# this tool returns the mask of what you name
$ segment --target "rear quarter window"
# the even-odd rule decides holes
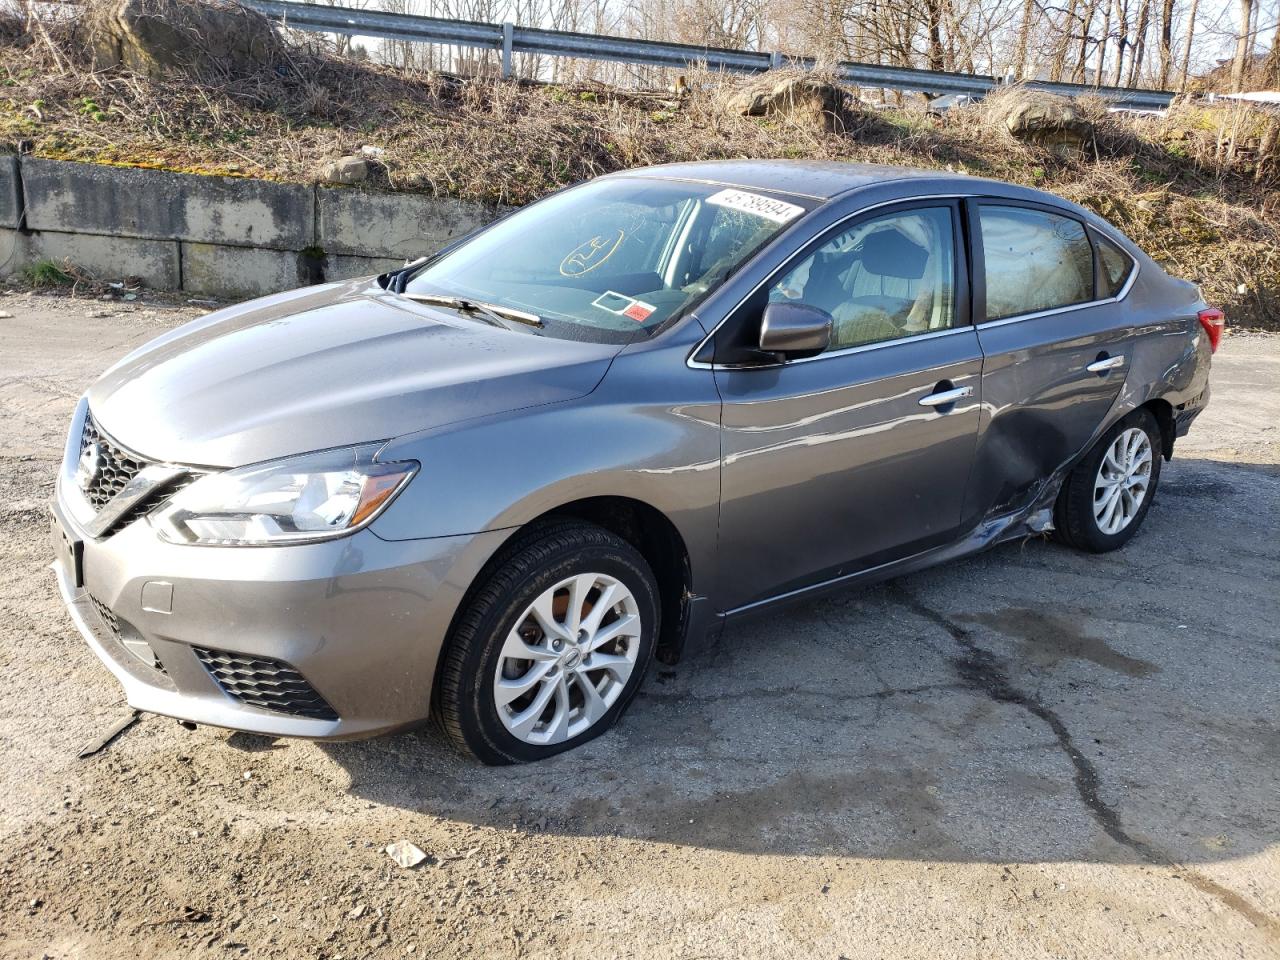
[[[1099,295],[1104,298],[1116,297],[1123,288],[1135,266],[1133,259],[1116,244],[1099,234],[1094,233],[1094,238],[1098,248],[1101,271],[1099,279]]]
[[[1094,271],[1093,248],[1082,224],[1073,218],[1030,208],[984,204],[978,207],[985,265],[986,319],[993,320],[1044,311],[1094,300]]]

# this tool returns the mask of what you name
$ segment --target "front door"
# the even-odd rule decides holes
[[[749,341],[769,300],[789,299],[819,307],[834,315],[832,346],[819,356],[778,364],[724,363],[718,345],[715,379],[722,398],[722,502],[719,547],[722,595],[731,611],[810,585],[864,570],[950,541],[957,533],[978,430],[982,355],[968,316],[963,250],[958,240],[959,207],[946,201],[867,216],[835,228],[777,272],[728,321],[741,324],[742,338]]]

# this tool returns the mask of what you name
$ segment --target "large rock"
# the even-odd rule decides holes
[[[321,172],[321,178],[324,182],[337,184],[350,185],[365,182],[370,176],[370,162],[364,158],[356,156],[344,156],[326,165]]]
[[[151,77],[171,71],[200,75],[243,76],[273,66],[282,60],[283,42],[269,19],[230,0],[106,0],[85,16],[96,69],[120,64]]]
[[[763,79],[734,94],[727,102],[727,109],[732,113],[743,116],[788,116],[812,123],[828,130],[833,129],[847,110],[847,96],[844,90],[832,83],[809,76],[791,76],[780,79],[766,75]]]
[[[1039,91],[1019,90],[997,99],[995,105],[1005,129],[1017,139],[1043,147],[1062,157],[1078,157],[1083,155],[1084,147],[1093,139],[1094,126],[1069,99]]]

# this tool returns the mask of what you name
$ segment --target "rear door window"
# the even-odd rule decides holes
[[[1002,319],[1087,302],[1094,299],[1094,265],[1093,248],[1082,224],[1073,218],[1033,208],[983,204],[978,208],[985,265],[986,320]]]

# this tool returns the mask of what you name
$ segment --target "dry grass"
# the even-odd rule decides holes
[[[1224,306],[1235,325],[1280,328],[1280,197],[1276,174],[1254,150],[1221,148],[1224,131],[1241,129],[1245,117],[1181,108],[1162,120],[1111,115],[1100,102],[1078,105],[1096,123],[1096,139],[1084,160],[1062,160],[1020,143],[986,120],[983,108],[954,111],[941,121],[917,111],[858,111],[854,100],[830,133],[799,120],[732,117],[722,106],[743,81],[707,73],[690,76],[690,94],[627,92],[591,86],[563,87],[412,74],[335,57],[311,40],[293,39],[281,69],[251,77],[149,80],[120,69],[93,72],[83,32],[72,22],[50,25],[47,38],[0,20],[0,139],[37,156],[307,182],[330,160],[368,145],[382,149],[375,189],[418,191],[501,204],[521,204],[577,180],[631,166],[696,159],[771,157],[890,163],[950,169],[1044,188],[1091,207],[1116,223],[1155,256],[1202,285],[1207,298]]]

